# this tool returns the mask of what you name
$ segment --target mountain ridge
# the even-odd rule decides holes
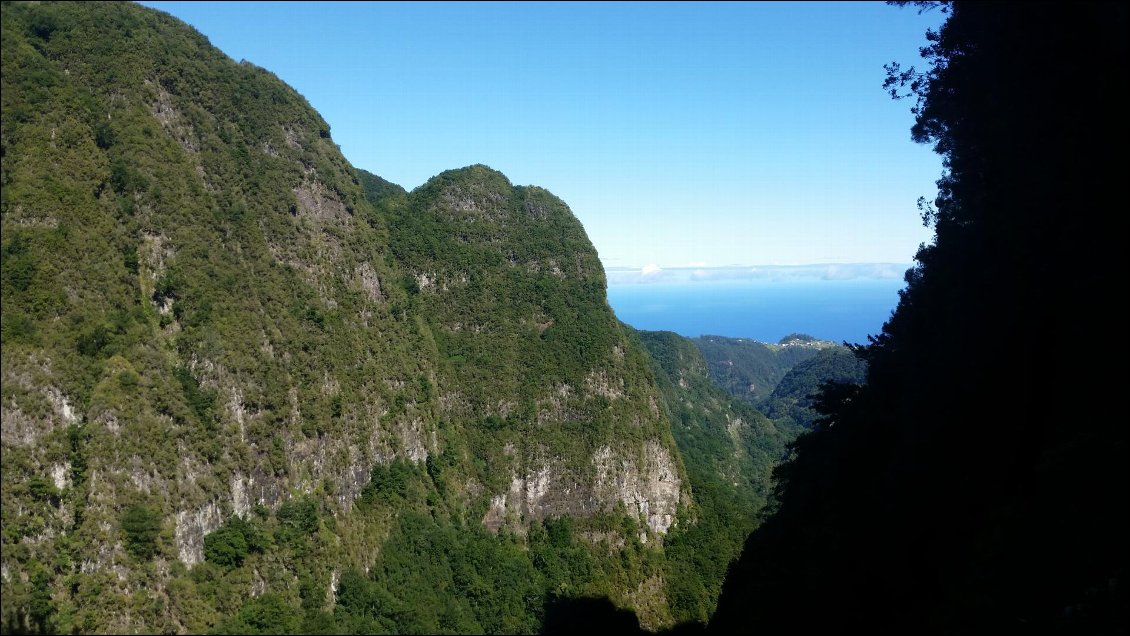
[[[3,378],[2,609],[8,631],[494,631],[536,631],[552,599],[602,595],[638,612],[645,627],[701,618],[721,582],[708,572],[686,608],[671,602],[672,574],[693,566],[693,554],[665,552],[668,534],[697,524],[688,474],[649,355],[607,305],[605,273],[581,225],[561,200],[537,186],[513,186],[503,174],[480,165],[444,172],[411,192],[349,165],[333,142],[328,125],[300,95],[263,69],[228,59],[191,28],[155,10],[114,4],[3,4]]]

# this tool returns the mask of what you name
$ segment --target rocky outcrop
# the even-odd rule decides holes
[[[595,492],[603,499],[613,499],[623,502],[629,511],[637,512],[646,522],[651,531],[663,535],[676,523],[676,515],[682,494],[682,483],[677,466],[669,451],[654,440],[645,443],[641,454],[635,457],[619,455],[609,447],[600,448],[593,457],[593,464],[596,470],[596,481]]]
[[[201,507],[193,510],[183,510],[176,513],[175,518],[175,539],[178,556],[183,563],[190,566],[203,561],[204,557],[204,537],[223,524],[224,517],[220,508],[216,503],[210,502]]]
[[[538,463],[522,475],[513,475],[508,491],[492,496],[483,524],[493,532],[506,525],[518,529],[532,521],[568,515],[586,516],[598,512],[610,512],[621,502],[630,514],[639,516],[652,533],[663,535],[676,523],[680,500],[684,497],[682,481],[677,464],[669,451],[657,441],[651,440],[637,453],[619,453],[607,446],[599,448],[591,457],[592,474],[579,474],[559,458]]]

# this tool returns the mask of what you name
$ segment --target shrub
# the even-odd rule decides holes
[[[155,553],[157,548],[157,538],[161,530],[161,521],[158,513],[147,507],[138,505],[127,509],[121,520],[121,527],[125,535],[127,550],[139,560],[150,560]]]

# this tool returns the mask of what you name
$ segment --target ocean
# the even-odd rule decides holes
[[[793,332],[806,333],[821,339],[866,344],[868,335],[877,334],[898,303],[898,291],[906,285],[901,278],[879,279],[763,281],[706,281],[671,283],[609,284],[608,295],[610,304],[621,321],[641,330],[669,330],[684,336],[716,335],[747,338],[772,343]]]

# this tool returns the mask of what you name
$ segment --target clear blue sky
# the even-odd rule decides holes
[[[919,244],[930,239],[914,205],[920,195],[933,199],[942,164],[930,148],[909,141],[910,102],[894,102],[881,90],[885,62],[917,63],[927,27],[937,27],[945,16],[877,3],[436,4],[144,2],[190,23],[230,56],[265,67],[301,92],[331,125],[333,137],[351,163],[411,189],[444,170],[481,162],[502,171],[516,184],[542,185],[564,199],[586,228],[606,267],[760,265],[872,262],[909,263]]]

